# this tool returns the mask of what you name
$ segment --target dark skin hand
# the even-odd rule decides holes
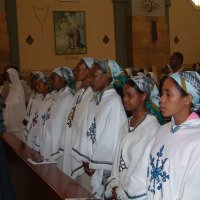
[[[113,187],[115,188],[112,188],[112,200],[118,200],[116,191],[117,187]]]
[[[89,167],[89,163],[87,162],[83,162],[83,166],[86,173],[87,174],[91,177],[93,175],[95,171],[94,169],[90,169]]]

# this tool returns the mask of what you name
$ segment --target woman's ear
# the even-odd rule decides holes
[[[185,104],[187,105],[192,103],[192,96],[191,95],[187,95],[185,99]]]
[[[145,93],[143,94],[141,95],[143,95],[142,99],[145,103],[145,101],[147,98],[147,94]]]

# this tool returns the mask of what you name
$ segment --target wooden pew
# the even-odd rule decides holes
[[[93,199],[93,196],[86,190],[78,184],[73,180],[67,176],[54,165],[56,164],[44,165],[31,165],[26,159],[34,156],[41,157],[37,152],[33,150],[15,136],[9,133],[5,133],[1,135],[5,149],[6,157],[11,176],[17,196],[19,200],[47,200],[61,200],[73,198],[80,198]]]

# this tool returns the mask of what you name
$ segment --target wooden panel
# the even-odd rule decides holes
[[[5,11],[0,11],[0,34],[7,34],[7,26],[6,15]]]
[[[27,163],[27,158],[34,157],[40,158],[41,156],[36,152],[27,146],[21,141],[13,135],[8,133],[4,133],[2,138],[5,148],[7,160],[11,175],[17,195],[20,200],[27,199],[31,200],[40,199],[53,199],[51,200],[70,198],[82,198],[80,197],[91,199],[93,198],[93,196],[73,180],[60,171],[54,164],[48,165],[31,165],[28,161]]]
[[[137,67],[143,67],[147,69],[147,70],[153,65],[157,66],[158,72],[160,74],[160,70],[163,65],[168,64],[170,51],[169,50],[169,36],[167,24],[166,19],[165,17],[161,17],[139,16],[133,16],[132,19],[132,30],[133,38],[132,42],[133,46],[133,54],[134,66]],[[157,39],[156,41],[152,41],[152,29],[151,24],[152,20],[156,21],[157,33]]]

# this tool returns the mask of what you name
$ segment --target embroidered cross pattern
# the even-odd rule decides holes
[[[152,156],[150,153],[150,166],[148,168],[147,173],[147,177],[150,177],[150,185],[148,187],[148,191],[149,191],[154,194],[155,194],[156,190],[162,190],[162,184],[168,180],[169,180],[170,177],[169,176],[164,170],[164,168],[165,164],[168,159],[169,158],[161,158],[163,157],[164,145],[163,145],[157,153],[157,158]]]
[[[45,125],[45,123],[50,117],[50,108],[47,110],[47,114],[46,112],[43,116],[42,114],[42,119],[43,123],[41,124]]]
[[[73,121],[74,115],[76,108],[76,106],[74,106],[71,111],[68,117],[67,122],[68,127],[71,128],[72,127],[72,123]]]
[[[92,141],[93,145],[95,143],[96,139],[96,122],[95,117],[90,127],[89,128],[89,129],[86,134]]]
[[[121,153],[120,160],[119,168],[119,172],[121,172],[126,169],[128,169],[122,155],[122,151]]]

